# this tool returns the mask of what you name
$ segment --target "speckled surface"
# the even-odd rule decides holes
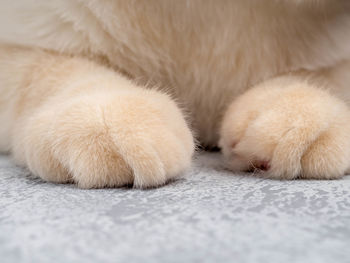
[[[29,175],[25,170],[15,167],[7,157],[0,156],[0,258],[2,263],[17,262],[166,262],[304,262],[311,263],[334,262],[341,263],[350,262],[350,177],[335,181],[278,181],[266,180],[245,175],[235,175],[223,169],[220,164],[219,154],[207,153],[200,155],[186,177],[161,188],[149,190],[121,189],[81,190],[72,185],[57,185],[44,182]]]

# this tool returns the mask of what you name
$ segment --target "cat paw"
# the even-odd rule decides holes
[[[167,96],[154,91],[137,89],[136,91],[120,92],[98,92],[77,97],[58,104],[42,106],[29,118],[21,123],[22,126],[14,137],[13,148],[13,155],[17,161],[27,166],[31,172],[48,181],[57,182],[75,182],[82,188],[90,188],[113,187],[133,184],[134,187],[143,188],[159,186],[182,173],[190,165],[194,147],[193,137],[180,111],[173,101]]]
[[[250,90],[235,100],[229,107],[222,121],[220,145],[228,167],[234,171],[254,171],[264,177],[279,179],[294,179],[298,178],[315,179],[334,179],[342,177],[350,166],[350,115],[349,110],[345,104],[325,90],[320,89],[307,82],[294,77],[282,77],[264,83]]]

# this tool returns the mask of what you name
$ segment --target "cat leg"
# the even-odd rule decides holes
[[[254,170],[263,176],[271,178],[284,179],[306,178],[311,179],[334,179],[342,177],[350,165],[350,112],[348,106],[342,101],[323,88],[320,81],[307,80],[303,75],[289,75],[272,79],[258,85],[236,99],[228,108],[222,121],[220,144],[229,168],[235,171]]]
[[[12,123],[3,134],[2,141],[10,141],[8,147],[16,162],[28,167],[32,173],[48,181],[55,182],[76,182],[80,188],[112,187],[132,184],[136,187],[142,188],[158,186],[179,175],[190,165],[194,147],[193,137],[179,108],[169,96],[157,91],[143,89],[114,72],[84,59],[68,57],[45,52],[18,48],[1,47],[0,52],[0,64],[7,69],[1,73],[1,88],[11,101],[4,104],[7,108],[0,113],[3,118],[11,119]]]

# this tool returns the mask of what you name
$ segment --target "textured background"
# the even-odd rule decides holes
[[[47,183],[33,177],[26,171],[13,165],[7,157],[0,155],[0,258],[2,263],[13,262],[158,262],[302,262],[312,263],[333,262],[350,262],[350,176],[336,181],[274,181],[257,178],[247,175],[235,175],[223,169],[220,165],[220,154],[205,153],[198,156],[193,167],[184,178],[157,189],[145,190],[125,189],[81,190],[72,185],[58,185]]]

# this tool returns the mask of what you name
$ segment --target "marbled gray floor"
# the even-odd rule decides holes
[[[193,167],[184,178],[157,189],[147,190],[123,189],[81,190],[72,185],[60,185],[47,183],[32,177],[25,171],[14,166],[7,157],[0,157],[0,262],[85,262],[229,262],[257,262],[261,263],[282,262],[302,262],[313,263],[334,262],[341,263],[350,262],[350,177],[335,181],[278,181],[266,180],[244,175],[235,175],[221,168],[218,154],[205,154],[199,155]]]

